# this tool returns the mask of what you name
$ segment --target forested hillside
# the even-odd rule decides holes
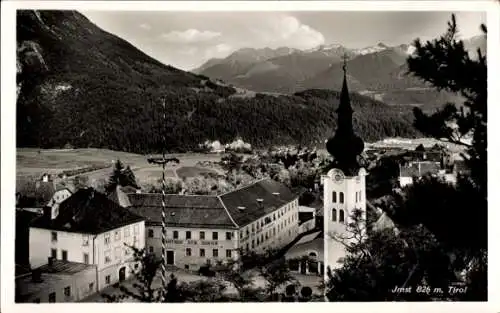
[[[125,41],[100,29],[79,13],[70,11],[18,11],[18,52],[17,146],[21,147],[36,146],[47,148],[63,147],[68,144],[75,147],[95,147],[146,153],[159,151],[159,135],[165,128],[169,151],[184,151],[194,149],[200,143],[208,139],[218,139],[224,142],[231,141],[238,135],[255,146],[287,143],[322,144],[335,128],[334,110],[338,103],[338,91],[308,91],[290,96],[257,95],[253,97],[232,97],[236,90],[223,84],[212,82],[205,77],[185,72],[156,61]],[[356,125],[360,135],[368,141],[390,136],[410,137],[417,135],[411,123],[411,112],[387,105],[359,95],[353,95]],[[160,123],[162,98],[167,108],[167,124]]]

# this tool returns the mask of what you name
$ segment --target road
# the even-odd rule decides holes
[[[292,274],[302,286],[307,286],[313,289],[313,291],[316,295],[320,293],[319,287],[322,277],[318,276],[296,274]],[[209,280],[214,278],[209,278],[190,273],[181,269],[178,269],[173,272],[179,282],[188,282],[186,283],[202,280]],[[106,301],[103,297],[98,294],[94,294],[80,302],[93,303]],[[254,287],[259,287],[264,288],[266,283],[262,277],[255,275],[253,282]],[[121,293],[117,288],[109,287],[102,291],[103,294],[116,295]],[[135,279],[129,279],[121,284],[126,287],[133,291],[133,285],[136,281]],[[161,286],[161,280],[159,275],[157,275],[154,280],[153,284],[153,288],[157,288]],[[228,283],[225,293],[232,294],[236,293],[236,289]],[[286,286],[282,286],[279,291],[283,292]],[[136,302],[133,300],[128,300],[124,302]]]

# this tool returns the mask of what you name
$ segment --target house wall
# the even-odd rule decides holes
[[[237,235],[237,231],[233,229],[215,228],[199,228],[177,227],[167,227],[167,251],[173,251],[174,255],[173,265],[183,268],[193,269],[194,270],[198,269],[200,265],[206,264],[208,259],[212,262],[227,259],[226,255],[226,251],[231,251],[231,258],[237,257],[238,240]],[[153,253],[159,260],[162,256],[162,239],[161,226],[157,225],[148,225],[146,228],[146,248],[148,252]],[[218,240],[213,240],[213,232],[217,232]],[[190,239],[186,238],[186,231],[190,231],[191,235]],[[213,256],[213,249],[217,249],[218,256]],[[205,256],[201,256],[200,248],[205,250]],[[226,237],[226,232],[230,234],[231,238],[227,241]],[[205,235],[204,239],[199,238],[202,231]],[[174,239],[173,233],[177,231],[178,237]],[[187,255],[187,248],[191,249],[190,255]],[[150,231],[153,232],[151,237]]]
[[[89,236],[85,234],[60,231],[54,231],[57,235],[57,241],[52,241],[51,235],[53,231],[51,230],[30,227],[29,242],[29,254],[30,264],[32,269],[48,263],[48,259],[51,255],[51,249],[56,249],[57,253],[57,259],[62,259],[62,252],[63,250],[67,251],[67,260],[74,262],[84,263],[84,255],[86,252],[89,256],[89,263],[92,264],[93,257],[92,240],[91,237],[88,244],[84,246],[84,237]]]
[[[127,247],[127,245],[142,249],[145,247],[145,223],[143,221],[127,225],[98,235],[95,240],[96,254],[96,262],[98,273],[98,280],[99,290],[119,281],[119,270],[125,267],[125,279],[129,278],[133,271],[135,264],[133,260],[133,250]],[[110,275],[110,282],[106,284],[106,276]]]
[[[36,283],[31,280],[31,275],[20,278],[16,278],[16,302],[28,303],[32,302],[49,303],[49,296],[52,292],[56,294],[56,302],[76,302],[82,300],[97,291],[96,274],[96,268],[90,268],[88,269],[73,275],[69,275],[62,273],[56,274],[42,273],[42,283]],[[20,294],[17,292],[17,288],[25,289],[29,283],[31,288],[37,289],[35,292],[27,294]],[[70,287],[70,295],[69,297],[64,294],[65,287]],[[40,286],[35,285],[40,284]]]
[[[238,229],[208,228],[167,227],[167,251],[173,251],[174,255],[174,265],[183,268],[187,268],[195,270],[208,261],[213,262],[217,260],[227,260],[226,251],[230,249],[232,258],[237,258],[237,249],[241,249],[262,252],[266,249],[271,248],[280,248],[288,244],[299,234],[298,217],[298,200],[296,199],[289,203],[264,216],[253,222],[243,226]],[[161,232],[161,225],[148,225],[146,228],[146,248],[148,252],[152,252],[157,258],[161,258],[162,253]],[[212,240],[212,232],[218,232],[218,240]],[[191,231],[191,239],[186,239],[186,231]],[[205,240],[200,239],[200,232],[205,231]],[[231,232],[231,240],[226,240],[226,232]],[[213,257],[213,249],[218,249],[218,257]],[[200,248],[205,250],[205,257],[201,256]],[[173,234],[176,230],[178,234],[178,238],[174,239]],[[187,255],[187,248],[191,248],[191,255]],[[153,231],[153,237],[150,237],[149,230]]]
[[[260,253],[269,248],[280,248],[285,246],[295,239],[299,232],[298,222],[299,224],[298,211],[299,213],[298,199],[295,199],[272,212],[260,218],[259,219],[240,228],[239,233],[239,247],[245,250],[251,250]],[[266,218],[271,222],[265,224]],[[262,221],[265,225],[262,226]]]
[[[132,245],[140,249],[145,248],[145,226],[143,221],[136,223],[125,226],[97,235],[47,230],[49,229],[30,228],[30,264],[32,269],[48,263],[48,259],[51,255],[51,249],[57,249],[57,259],[62,259],[62,250],[67,251],[67,260],[72,262],[85,263],[84,253],[88,255],[88,263],[97,265],[97,282],[99,289],[106,287],[105,277],[110,274],[110,285],[118,281],[118,275],[120,268],[125,267],[126,279],[131,275],[131,267],[136,265],[132,262],[133,253],[131,249],[126,247],[125,243]],[[57,232],[57,241],[51,241],[52,232]],[[109,237],[109,242],[105,239]],[[109,260],[105,259],[109,255]]]

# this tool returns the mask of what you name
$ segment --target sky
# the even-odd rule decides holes
[[[309,49],[324,44],[340,44],[349,48],[362,48],[382,42],[390,46],[411,42],[418,37],[425,40],[434,38],[445,32],[450,15],[455,12],[460,34],[465,38],[480,34],[479,25],[486,22],[486,13],[482,12],[411,11],[401,12],[394,11],[314,12],[199,12],[135,11],[82,11],[84,15],[101,28],[126,40],[157,60],[184,70],[192,70],[212,58],[223,58],[241,48],[287,47],[301,49]]]

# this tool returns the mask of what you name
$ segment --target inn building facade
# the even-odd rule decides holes
[[[299,214],[298,197],[292,194],[288,188],[282,184],[271,179],[264,179],[253,184],[228,193],[216,196],[182,195],[166,195],[167,217],[167,263],[179,267],[191,270],[195,270],[204,264],[238,258],[238,250],[261,252],[273,248],[280,248],[290,243],[298,235],[299,227]],[[145,218],[146,222],[146,250],[160,258],[162,254],[161,235],[162,194],[133,193],[128,195],[129,210]]]
[[[58,210],[47,207],[41,217],[33,221],[29,233],[29,259],[31,268],[36,269],[48,264],[52,264],[54,260],[95,266],[95,287],[97,291],[117,282],[128,278],[136,265],[133,259],[133,251],[129,246],[141,249],[145,247],[145,227],[144,218],[132,213],[91,188],[81,189],[61,203]]]

